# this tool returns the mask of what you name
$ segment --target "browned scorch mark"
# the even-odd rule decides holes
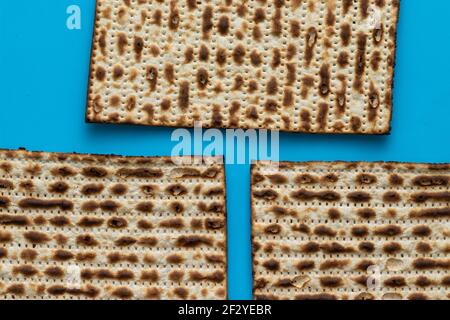
[[[364,90],[363,89],[363,78],[365,70],[366,64],[366,54],[367,36],[363,33],[359,33],[357,37],[357,47],[355,59],[355,73],[353,85],[353,88],[362,94]]]

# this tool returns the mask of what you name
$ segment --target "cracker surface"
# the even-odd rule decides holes
[[[399,0],[270,0],[152,1],[130,0],[97,0],[86,119],[90,122],[125,123],[154,126],[173,126],[192,127],[197,123],[205,127],[234,128],[261,128],[294,132],[384,134],[389,133],[392,108],[392,92],[396,42],[396,31],[399,8]]]
[[[28,152],[19,151],[0,151],[0,297],[4,299],[225,299],[227,295],[227,280],[225,178],[221,158],[175,158],[175,164],[170,157],[129,157]]]
[[[304,163],[276,163],[258,162],[252,166],[252,222],[254,297],[260,299],[449,299],[450,271],[450,164],[442,165],[403,163],[347,163],[343,162],[325,163],[316,162]]]

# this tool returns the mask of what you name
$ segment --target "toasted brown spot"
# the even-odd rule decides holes
[[[252,65],[257,67],[258,66],[262,63],[261,55],[255,50],[253,50],[250,55],[250,60]]]
[[[24,238],[31,243],[36,244],[41,244],[50,241],[50,238],[44,233],[39,232],[35,231],[30,231],[25,233],[24,234]]]
[[[384,281],[384,285],[388,287],[399,288],[397,287],[402,287],[406,286],[406,281],[403,277],[397,276],[396,277],[392,277]]]
[[[277,224],[273,224],[264,228],[264,232],[268,234],[279,234],[282,230],[281,226]]]
[[[210,230],[214,230],[221,229],[225,226],[225,221],[220,219],[214,219],[209,218],[205,219],[205,228]]]
[[[14,189],[14,185],[11,181],[2,179],[0,179],[0,189],[7,189],[11,190]]]
[[[54,253],[53,258],[58,261],[66,261],[71,260],[74,256],[70,251],[62,250],[56,250]]]
[[[221,66],[225,64],[227,60],[227,55],[226,50],[222,48],[218,48],[216,54],[216,62]]]
[[[141,203],[137,204],[136,209],[137,211],[145,213],[149,213],[152,212],[154,206],[152,202],[139,202]]]
[[[330,254],[350,253],[354,252],[354,248],[353,248],[350,246],[347,247],[340,244],[336,242],[331,242],[333,243],[328,243],[320,245],[320,249],[324,252]]]
[[[217,26],[218,30],[221,35],[227,35],[229,30],[229,20],[227,16],[221,16],[219,19],[218,25]]]
[[[117,217],[111,217],[107,222],[108,227],[115,229],[117,229],[126,228],[128,225],[127,221],[123,218]]]
[[[85,262],[88,261],[93,261],[96,257],[96,253],[92,252],[79,252],[81,253],[77,253],[76,258],[77,261]]]
[[[319,94],[323,97],[327,97],[330,92],[330,70],[329,65],[323,64],[320,70],[320,75]]]
[[[94,195],[101,193],[103,191],[104,187],[102,184],[98,184],[92,183],[93,184],[89,184],[82,187],[81,192],[83,194],[87,196]]]
[[[403,185],[403,183],[404,179],[398,175],[396,174],[392,174],[389,176],[389,180],[390,184],[396,186]]]
[[[0,248],[0,259],[6,258],[8,256],[8,252],[6,248]]]
[[[159,226],[161,227],[168,228],[180,229],[184,227],[184,222],[182,218],[171,218],[173,219],[168,219],[160,222]]]
[[[38,252],[36,250],[32,249],[24,249],[21,253],[20,255],[21,259],[28,261],[34,261],[38,255]]]
[[[11,242],[12,240],[12,236],[10,232],[6,231],[4,231],[0,230],[0,243],[4,243]]]
[[[243,45],[238,45],[234,48],[233,53],[233,59],[236,64],[240,65],[244,62],[244,58],[246,53],[245,47],[241,46]]]
[[[277,36],[281,36],[283,28],[282,26],[281,19],[281,14],[282,16],[281,10],[278,6],[275,10],[275,12],[272,18],[272,35]]]
[[[308,68],[313,58],[315,45],[317,41],[318,34],[315,28],[311,27],[312,28],[309,28],[306,34],[306,39],[305,43],[306,43],[304,58],[306,67],[307,66]]]
[[[302,271],[312,270],[315,266],[315,265],[314,261],[310,260],[305,260],[298,262],[296,265],[297,270]]]
[[[151,92],[155,91],[156,89],[158,77],[158,70],[157,68],[153,66],[149,66],[146,70],[146,77],[145,77],[149,85],[149,88]]]
[[[176,296],[184,300],[188,297],[189,291],[185,288],[178,287],[180,288],[175,288],[173,291]]]
[[[81,235],[77,236],[76,241],[78,245],[83,246],[96,246],[98,245],[98,241],[91,235],[87,234],[83,235]]]
[[[256,198],[266,199],[264,200],[270,201],[274,200],[278,198],[278,193],[275,191],[270,189],[266,189],[264,190],[254,191],[252,195]]]
[[[26,226],[30,225],[30,221],[26,216],[18,215],[11,215],[1,214],[0,217],[0,225],[15,226]]]
[[[367,227],[363,226],[354,226],[356,227],[352,227],[351,232],[353,236],[358,237],[366,237],[369,233],[369,231]]]
[[[273,259],[271,259],[266,261],[262,264],[265,269],[272,271],[278,271],[280,268],[280,263],[277,261]]]
[[[112,194],[121,196],[122,195],[126,194],[127,190],[128,192],[128,187],[126,185],[122,184],[117,184],[113,186],[112,185],[111,190],[110,188]]]
[[[318,236],[320,236],[325,237],[323,236],[331,237],[335,237],[337,234],[338,233],[331,228],[324,225],[320,225],[322,226],[318,226],[314,229],[314,233]]]
[[[46,275],[52,278],[60,278],[64,276],[64,272],[61,268],[54,266],[52,267],[48,267],[44,272]]]
[[[108,175],[108,171],[106,169],[99,167],[88,167],[82,169],[82,174],[87,177],[96,178],[102,178],[107,176]]]
[[[300,23],[296,20],[291,20],[290,23],[290,33],[293,38],[297,38],[300,37],[300,32],[301,28],[300,27]]]
[[[25,286],[22,284],[12,284],[14,285],[10,285],[6,290],[7,293],[15,295],[19,295],[20,296],[25,294]]]
[[[141,220],[138,221],[137,225],[139,229],[148,230],[153,228],[153,226],[149,221],[141,219]]]
[[[401,227],[394,225],[386,225],[388,226],[379,227],[374,230],[374,234],[379,236],[392,237],[402,234],[402,232],[403,232]]]
[[[433,285],[433,281],[432,281],[428,278],[424,276],[420,276],[416,279],[415,284],[416,285],[423,288],[426,287]]]
[[[330,288],[334,288],[339,287],[343,285],[343,282],[341,278],[339,277],[334,277],[328,276],[326,277],[322,277],[320,278],[320,282],[321,286]]]
[[[180,213],[184,212],[185,209],[183,204],[179,202],[176,201],[171,203],[170,204],[169,206],[172,211],[176,213]]]
[[[219,264],[217,263],[223,264],[224,262],[224,257],[220,255],[207,255],[206,254],[205,259],[208,263]]]
[[[333,191],[323,191],[317,192],[309,191],[302,189],[301,190],[295,191],[290,194],[291,197],[297,200],[308,201],[310,201],[316,199],[324,201],[338,201],[340,200],[340,196],[337,192]]]
[[[341,216],[341,212],[340,214],[339,210],[333,208],[328,210],[328,217],[333,220],[339,219]]]
[[[20,266],[14,266],[12,270],[13,275],[20,274],[26,277],[31,277],[39,273],[37,269],[32,266],[28,265],[24,265]]]
[[[450,192],[436,192],[434,193],[423,192],[419,193],[416,193],[411,196],[411,200],[414,202],[419,203],[424,203],[430,200],[435,201],[437,201],[450,202]]]
[[[26,209],[51,209],[58,208],[65,211],[66,210],[72,210],[74,205],[71,201],[67,200],[44,200],[32,198],[26,198],[28,199],[24,199],[20,200],[18,204],[21,208]],[[0,202],[0,207],[1,205],[1,200]]]
[[[117,48],[120,55],[123,55],[125,51],[126,48],[125,48],[128,44],[127,36],[123,33],[118,33],[117,36]]]
[[[295,178],[295,182],[298,184],[314,184],[318,182],[318,179],[315,177],[309,174],[304,174],[300,175]]]
[[[118,298],[123,299],[129,299],[133,297],[133,292],[129,289],[125,287],[121,287],[116,289],[112,292],[112,295]]]
[[[154,282],[158,281],[159,277],[158,271],[156,270],[143,270],[141,274],[141,280],[143,280],[149,282]],[[169,276],[170,278],[170,275]]]
[[[209,33],[213,27],[212,16],[213,18],[213,10],[211,6],[206,6],[206,7],[203,12],[202,17],[202,27],[203,37],[204,39],[208,39],[209,37]]]
[[[450,261],[449,259],[445,260],[432,259],[426,258],[420,258],[415,260],[414,259],[413,266],[416,268],[420,270],[442,269],[449,269],[450,267]]]
[[[350,44],[351,34],[351,26],[348,24],[346,23],[341,25],[341,30],[340,35],[342,43],[343,46],[347,46]]]
[[[348,260],[325,260],[320,266],[320,270],[340,269],[341,269],[349,264],[351,262]]]
[[[173,264],[178,264],[182,263],[185,259],[181,255],[177,254],[170,254],[166,259],[167,262]]]
[[[356,178],[357,183],[362,184],[369,185],[373,184],[377,182],[377,180],[376,176],[368,174],[359,174]]]
[[[388,243],[384,245],[383,246],[383,251],[388,254],[396,254],[402,251],[402,247],[399,243],[391,242],[392,243]]]
[[[375,265],[376,264],[372,261],[368,260],[362,260],[356,265],[355,269],[361,271],[366,271],[371,267]]]
[[[189,273],[190,276],[190,280],[195,281],[202,281],[204,280],[213,282],[218,283],[223,282],[224,278],[225,280],[225,275],[220,271],[216,271],[209,274],[201,274],[201,273],[197,271],[193,271]]]
[[[383,196],[383,201],[387,203],[395,203],[401,201],[401,197],[397,192],[393,191],[388,191],[390,192],[386,192]]]
[[[314,242],[309,242],[301,246],[301,249],[300,247],[301,252],[309,254],[312,253],[316,253],[320,250],[320,246],[318,243]]]
[[[416,186],[428,187],[431,186],[446,186],[449,184],[450,178],[446,176],[418,176],[413,179],[412,184]]]
[[[180,236],[176,241],[176,245],[180,247],[197,247],[203,245],[211,246],[212,244],[212,240],[210,237],[195,235],[192,235],[188,236]]]
[[[363,84],[362,77],[363,79],[366,63],[365,57],[366,53],[367,36],[363,33],[359,33],[357,37],[357,49],[355,59],[355,69],[354,71],[355,75],[353,84],[353,88],[361,93],[363,90]]]
[[[192,62],[192,61],[194,57],[194,52],[193,48],[189,47],[185,50],[184,55],[185,60],[184,63],[187,64],[191,62]]]
[[[104,219],[103,218],[91,217],[82,217],[77,224],[78,226],[83,227],[87,227],[89,228],[94,227],[98,227],[102,225],[104,221]]]
[[[48,191],[51,193],[57,193],[62,194],[66,192],[69,188],[69,186],[67,183],[63,182],[57,182],[53,183],[49,186]]]
[[[181,110],[184,110],[188,108],[189,106],[189,82],[185,81],[180,84],[178,99],[178,105]]]
[[[363,252],[368,253],[372,253],[375,249],[375,245],[373,243],[369,242],[362,242],[358,245],[358,249]]]
[[[337,300],[337,298],[335,295],[326,293],[320,293],[318,294],[303,294],[297,295],[295,296],[295,300]]]
[[[410,294],[408,297],[409,300],[428,300],[428,299],[427,295],[420,293],[413,293],[415,294]]]
[[[369,193],[365,192],[352,192],[347,195],[348,200],[353,202],[360,203],[364,202],[368,202],[371,200],[371,196]]]
[[[412,231],[412,233],[414,236],[421,237],[428,237],[432,234],[432,230],[428,226],[422,225],[420,226],[415,226]]]
[[[419,253],[425,254],[426,253],[430,253],[432,250],[432,248],[430,244],[423,242],[421,242],[417,244],[416,249]]]
[[[367,208],[365,209],[361,209],[357,211],[357,214],[360,218],[365,219],[372,219],[376,217],[376,212],[372,209]]]
[[[411,211],[410,216],[410,217],[415,218],[421,218],[425,219],[432,218],[443,218],[450,217],[450,208],[439,208],[437,209],[427,209],[415,211]]]
[[[273,175],[268,175],[267,178],[272,182],[270,183],[277,184],[284,184],[288,182],[288,180],[286,176],[279,174],[271,174]]]

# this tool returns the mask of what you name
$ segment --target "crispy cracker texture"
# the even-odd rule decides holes
[[[207,158],[187,157],[178,158],[162,157],[130,157],[69,154],[2,150],[0,157],[0,298],[7,299],[227,299],[226,213],[224,168],[220,157]]]
[[[450,164],[386,163],[352,163],[338,162],[280,163],[258,162],[252,165],[252,242],[254,289],[254,299],[309,299],[313,300],[326,299],[373,299],[378,300],[399,299],[449,299],[450,267]]]
[[[179,1],[97,0],[86,116],[87,122],[108,123],[123,123],[153,126],[192,127],[197,123],[205,127],[230,128],[261,128],[293,132],[359,134],[389,134],[392,111],[392,96],[399,0],[269,0],[265,1],[253,0],[238,1],[218,0],[205,1],[183,0]]]

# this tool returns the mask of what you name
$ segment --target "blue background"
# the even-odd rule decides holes
[[[24,147],[30,150],[100,153],[113,153],[131,155],[170,155],[172,148],[176,143],[169,140],[173,129],[124,126],[85,124],[84,120],[90,50],[95,0],[15,0],[0,2],[0,148],[13,148]],[[450,18],[450,0],[402,0],[399,28],[392,131],[391,136],[335,136],[292,134],[280,134],[280,159],[285,160],[377,160],[439,162],[450,162],[450,80],[450,34],[448,25]],[[249,165],[228,165],[227,170],[229,233],[229,298],[234,299],[251,299],[251,269],[249,207]],[[72,4],[80,5],[82,13],[82,30],[67,30],[66,25],[66,8]]]

